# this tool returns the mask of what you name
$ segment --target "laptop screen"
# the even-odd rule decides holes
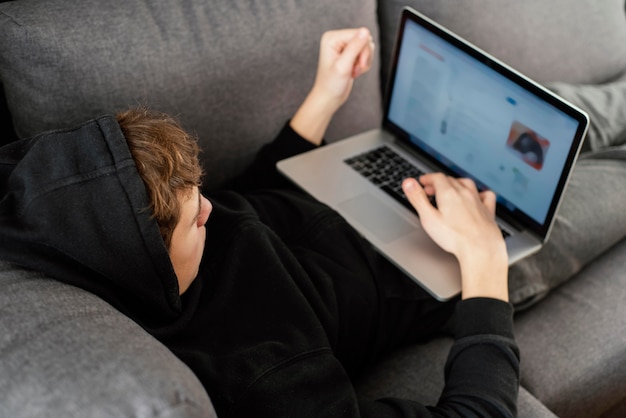
[[[455,175],[473,178],[480,189],[490,189],[496,193],[498,200],[498,215],[507,215],[544,236],[568,177],[569,170],[575,159],[587,125],[587,115],[572,107],[518,73],[430,21],[405,10],[401,22],[386,106],[385,125],[439,166]]]

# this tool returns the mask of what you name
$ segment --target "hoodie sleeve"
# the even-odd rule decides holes
[[[478,417],[495,416],[516,417],[516,404],[519,382],[519,352],[513,337],[512,324],[513,309],[511,305],[497,300],[477,298],[458,302],[456,315],[458,320],[455,342],[450,351],[445,369],[445,386],[437,405],[426,406],[412,400],[391,398],[372,400],[359,399],[348,376],[329,350],[322,350],[303,354],[286,362],[267,373],[253,385],[235,409],[235,416],[377,417]]]
[[[276,163],[281,160],[302,153],[318,148],[302,137],[291,128],[289,121],[287,121],[278,135],[273,141],[263,146],[250,166],[238,177],[232,182],[232,188],[238,191],[247,191],[264,188],[294,188],[293,184],[279,173],[276,168]]]

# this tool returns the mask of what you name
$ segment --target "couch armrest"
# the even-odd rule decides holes
[[[165,347],[145,332],[137,325],[97,297],[80,289],[46,278],[37,273],[28,271],[0,262],[0,399],[0,416],[69,416],[206,417],[215,415],[210,399],[193,373]]]

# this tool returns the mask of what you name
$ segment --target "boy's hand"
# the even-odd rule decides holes
[[[332,117],[337,110],[347,99],[351,91],[354,79],[370,69],[375,48],[369,30],[364,28],[346,29],[325,32],[321,37],[318,67],[314,86],[292,119],[291,127],[303,137],[317,145],[320,144]]]
[[[326,102],[334,112],[344,103],[350,93],[354,79],[370,69],[374,51],[374,46],[370,32],[365,27],[356,29],[347,29],[324,32],[320,44],[320,50],[318,68],[315,83],[311,93],[319,97],[319,99]]]
[[[457,179],[437,173],[423,175],[419,180],[423,187],[414,179],[406,179],[403,183],[403,189],[408,199],[418,212],[423,228],[436,243],[445,250],[455,255],[460,264],[462,279],[462,297],[465,299],[473,297],[489,297],[508,301],[508,259],[505,244],[500,231],[494,219],[495,215],[496,198],[494,193],[490,191],[479,193],[473,181],[469,179]],[[436,195],[437,209],[430,202],[427,195]]]

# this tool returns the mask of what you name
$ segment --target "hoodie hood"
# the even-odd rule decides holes
[[[181,302],[178,292],[178,282],[157,225],[151,216],[147,194],[118,123],[113,116],[106,116],[86,123],[73,130],[57,131],[18,141],[0,148],[0,260],[8,261],[43,273],[58,280],[80,287],[99,296],[149,330],[171,325],[181,315]]]

